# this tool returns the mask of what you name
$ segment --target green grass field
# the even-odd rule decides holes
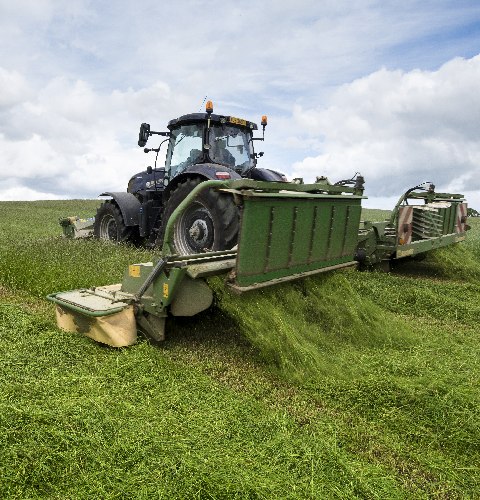
[[[215,307],[192,318],[169,318],[166,342],[157,346],[141,340],[137,345],[119,349],[102,346],[83,336],[57,330],[53,305],[44,298],[50,292],[119,282],[127,264],[151,260],[151,253],[141,248],[114,246],[91,240],[68,241],[57,237],[61,232],[57,218],[68,215],[93,216],[100,201],[0,202],[0,498],[9,499],[402,499],[480,499],[479,321],[480,317],[480,220],[468,219],[472,227],[465,243],[431,252],[425,260],[403,260],[388,274],[343,271],[236,296],[226,291],[219,276],[208,280],[215,293]],[[385,212],[365,210],[362,219],[385,218]]]

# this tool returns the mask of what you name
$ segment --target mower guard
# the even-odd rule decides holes
[[[80,333],[97,341],[116,347],[129,345],[136,342],[137,330],[133,305],[115,299],[115,292],[120,290],[121,285],[114,285],[109,287],[99,288],[92,290],[86,289],[50,294],[47,298],[56,303],[56,314],[58,326],[65,331]]]

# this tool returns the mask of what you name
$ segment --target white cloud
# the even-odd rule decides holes
[[[8,71],[5,69],[0,67],[0,111],[8,109],[17,104],[22,102],[33,94],[22,74],[17,71]]]
[[[309,137],[323,136],[324,140],[321,155],[306,158],[293,164],[293,175],[312,179],[321,172],[333,178],[347,178],[359,170],[366,179],[367,193],[371,196],[388,196],[426,180],[434,182],[438,188],[459,191],[480,189],[480,144],[478,137],[480,126],[480,97],[478,91],[478,82],[480,78],[480,55],[468,60],[455,58],[433,72],[416,70],[409,72],[381,70],[342,86],[333,94],[328,107],[304,110],[298,105],[293,112],[297,127]]]
[[[171,106],[179,106],[183,96],[172,98],[169,86],[160,81],[137,92],[130,89],[125,92],[115,91],[105,95],[95,92],[89,84],[82,80],[70,81],[65,78],[55,78],[31,100],[22,103],[11,98],[8,119],[0,123],[3,132],[0,136],[0,199],[10,199],[15,194],[43,200],[46,195],[56,197],[95,197],[104,190],[124,191],[130,176],[154,162],[152,154],[148,156],[136,145],[139,124],[149,118],[155,118],[152,128],[164,130],[168,118],[172,116]]]
[[[2,198],[0,199],[3,201],[15,201],[19,200],[26,201],[46,200],[69,199],[69,197],[65,196],[59,196],[52,193],[39,193],[38,191],[23,186],[11,187],[13,188],[4,189],[1,194]]]
[[[207,93],[217,112],[230,113],[257,122],[264,113],[270,117],[265,143],[255,143],[265,154],[260,165],[291,173],[306,177],[320,173],[336,178],[348,178],[360,167],[367,179],[368,190],[382,196],[410,185],[416,173],[447,187],[455,177],[446,175],[453,158],[466,177],[460,187],[471,182],[472,166],[478,159],[477,139],[476,60],[452,59],[456,56],[477,54],[480,35],[470,28],[480,14],[480,6],[473,2],[457,5],[448,0],[381,2],[377,0],[297,0],[267,0],[261,3],[248,0],[241,5],[231,0],[185,0],[181,4],[147,1],[140,5],[125,0],[98,2],[87,0],[20,0],[16,3],[0,0],[0,200],[8,188],[22,186],[55,196],[89,197],[107,189],[124,189],[130,175],[153,163],[152,155],[144,155],[136,144],[139,123],[148,121],[154,130],[164,130],[169,119],[198,110]],[[450,59],[439,71],[427,72],[411,68],[435,69]],[[461,103],[461,94],[469,97]]]

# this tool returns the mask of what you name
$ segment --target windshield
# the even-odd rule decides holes
[[[213,162],[224,165],[239,172],[243,172],[252,166],[254,160],[250,157],[253,150],[249,144],[250,132],[245,133],[242,129],[232,126],[212,126],[210,129],[210,146],[209,155]]]
[[[203,124],[194,124],[192,125],[184,125],[172,131],[170,138],[166,161],[166,170],[173,177],[186,167],[202,161],[202,144]]]
[[[254,160],[251,156],[254,149],[249,141],[252,135],[238,127],[212,124],[210,128],[209,138],[210,148],[208,152],[210,159],[214,163],[226,166],[241,173],[254,166]],[[166,160],[166,170],[169,176],[173,177],[181,172],[184,168],[205,161],[202,152],[204,124],[191,124],[182,126],[171,131]]]

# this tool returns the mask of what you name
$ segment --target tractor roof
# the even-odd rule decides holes
[[[223,119],[225,119],[225,124],[245,127],[251,130],[258,130],[257,124],[242,119],[236,118],[232,116],[227,116],[212,114],[208,115],[207,113],[194,113],[190,114],[184,115],[176,119],[170,120],[168,124],[168,129],[172,130],[173,129],[180,125],[196,122],[203,122],[207,121],[209,117],[211,121],[215,122],[219,122]]]

